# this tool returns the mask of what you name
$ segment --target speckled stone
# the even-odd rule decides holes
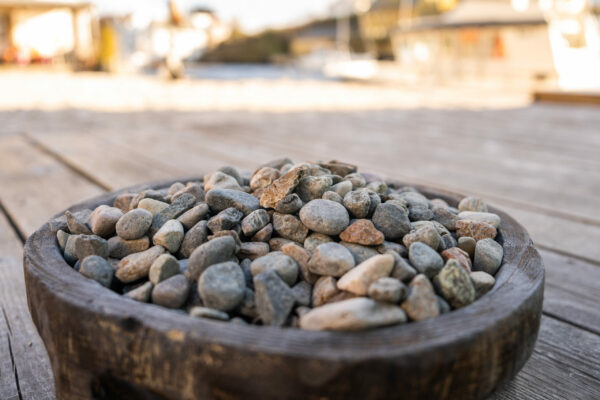
[[[177,219],[183,226],[186,231],[194,226],[200,221],[204,219],[208,216],[209,211],[209,207],[206,203],[202,203],[195,206],[181,215]]]
[[[503,249],[501,245],[492,239],[483,239],[478,241],[476,245],[473,266],[475,270],[486,272],[491,275],[495,275],[502,262],[503,254]]]
[[[100,205],[94,210],[90,216],[89,223],[91,229],[94,234],[104,238],[107,238],[115,234],[115,226],[117,222],[123,215],[123,211],[118,208],[105,205]]]
[[[389,303],[396,304],[402,300],[407,294],[407,288],[400,280],[389,277],[384,277],[377,280],[370,285],[368,291],[368,296],[374,300]]]
[[[81,262],[79,272],[86,277],[94,280],[106,287],[109,287],[112,281],[114,270],[107,260],[97,255],[91,255],[84,258]]]
[[[237,255],[240,258],[247,258],[251,260],[261,257],[269,253],[270,248],[268,244],[263,242],[243,242],[239,251]]]
[[[300,180],[295,190],[295,191],[303,202],[308,202],[315,199],[320,199],[326,191],[330,189],[333,183],[332,178],[327,176],[307,176]]]
[[[292,193],[300,181],[309,174],[309,167],[305,165],[300,165],[286,173],[266,187],[260,199],[260,206],[267,208],[275,208],[278,202],[288,195]]]
[[[418,272],[425,275],[430,278],[434,276],[443,268],[444,264],[442,257],[433,249],[425,244],[420,242],[413,243],[409,249],[409,259],[412,266],[417,269]]]
[[[293,214],[300,210],[304,204],[298,195],[293,193],[286,196],[279,201],[274,207],[276,212],[284,214]]]
[[[449,259],[444,267],[434,279],[435,286],[439,288],[439,292],[446,301],[454,308],[461,308],[470,304],[475,300],[475,290],[468,273],[455,259]]]
[[[307,313],[300,317],[300,328],[310,330],[341,330],[345,331],[360,330],[402,323],[406,321],[406,316],[401,308],[393,305],[379,302],[366,298],[354,298],[329,304],[313,309]]]
[[[180,268],[178,260],[170,254],[161,254],[151,265],[149,272],[149,280],[155,285],[164,280],[180,273]]]
[[[488,210],[487,204],[483,200],[479,198],[473,197],[467,197],[462,199],[459,203],[458,208],[461,211],[487,212]]]
[[[241,187],[238,181],[233,177],[220,171],[216,171],[212,173],[204,176],[204,187],[207,192],[213,189],[241,190]]]
[[[72,213],[66,210],[65,214],[68,227],[71,234],[79,234],[92,235],[93,233],[88,224],[89,218],[92,212],[91,210],[82,210]]]
[[[234,262],[225,262],[212,265],[205,270],[201,275],[198,281],[198,291],[205,306],[222,311],[229,311],[234,309],[241,303],[244,298],[246,286],[244,274],[239,265]]]
[[[467,236],[463,236],[458,239],[458,247],[465,251],[472,258],[474,257],[476,244],[476,240],[472,238]]]
[[[338,243],[343,246],[351,252],[357,265],[372,257],[379,255],[380,253],[374,248],[362,245],[342,241]]]
[[[468,236],[473,238],[477,241],[488,238],[493,239],[496,237],[497,231],[493,226],[488,224],[484,222],[480,222],[468,220],[458,220],[456,224],[456,233],[458,237]]]
[[[263,209],[259,209],[249,214],[242,220],[241,227],[242,231],[246,237],[251,237],[267,225],[270,221],[270,215]]]
[[[222,236],[209,241],[197,247],[192,253],[189,259],[188,269],[187,269],[185,274],[187,278],[193,281],[197,280],[202,272],[211,265],[229,261],[233,258],[236,252],[236,242],[234,238],[230,236]]]
[[[330,236],[323,234],[314,232],[308,235],[303,244],[304,248],[309,251],[313,251],[321,244],[331,242],[334,240]]]
[[[255,297],[256,306],[260,317],[265,325],[278,326],[284,325],[296,301],[294,294],[286,282],[283,281],[278,273],[272,269],[266,269],[254,277]]]
[[[340,195],[335,192],[331,191],[328,191],[323,194],[322,199],[327,200],[333,201],[340,204],[343,204],[343,199]]]
[[[346,208],[354,217],[359,218],[364,218],[368,216],[370,211],[371,203],[371,198],[368,192],[364,190],[354,190],[346,194],[343,199],[343,204]]]
[[[338,289],[350,292],[359,295],[366,295],[369,287],[373,282],[380,278],[389,276],[394,266],[394,257],[388,253],[383,255],[378,255],[371,258],[351,269],[339,279],[337,283]]]
[[[458,220],[468,220],[480,222],[484,222],[496,228],[498,228],[501,222],[501,218],[497,214],[486,212],[463,211],[458,214]]]
[[[244,216],[244,214],[240,211],[235,208],[231,207],[224,210],[220,212],[216,215],[209,219],[207,225],[208,229],[215,233],[225,230],[231,230],[236,228],[239,224]]]
[[[268,243],[270,247],[271,251],[281,251],[281,248],[285,245],[289,243],[297,243],[291,240],[279,237],[274,237],[269,240]]]
[[[131,201],[129,208],[130,210],[139,207],[140,203],[145,199],[151,199],[166,203],[169,202],[168,190],[161,190],[147,189],[149,190],[144,190],[137,194]]]
[[[194,250],[199,246],[207,241],[208,233],[207,225],[207,221],[203,220],[197,223],[185,233],[184,238],[180,247],[179,251],[181,256],[185,258],[189,258]]]
[[[250,266],[251,272],[254,277],[267,270],[275,270],[287,285],[291,286],[296,282],[298,274],[298,266],[295,260],[292,258],[279,251],[275,251],[254,260]]]
[[[251,238],[250,240],[254,242],[267,242],[271,239],[273,231],[273,224],[269,223],[255,234]]]
[[[127,256],[119,262],[115,275],[121,282],[126,283],[132,282],[142,278],[147,277],[150,268],[155,259],[165,252],[165,249],[161,246],[153,246],[147,250]]]
[[[312,303],[314,307],[320,306],[328,302],[337,295],[340,291],[337,287],[337,280],[330,276],[321,276],[315,283],[313,287],[312,298]]]
[[[181,307],[185,303],[190,291],[190,283],[184,275],[178,274],[167,279],[154,286],[154,288],[151,295],[152,303],[168,308],[176,309]]]
[[[403,237],[403,244],[409,249],[413,243],[420,242],[425,244],[435,250],[438,249],[442,240],[439,234],[435,228],[431,226],[426,225],[419,228],[409,233]]]
[[[339,235],[341,240],[348,242],[370,246],[381,245],[384,241],[384,237],[383,233],[377,230],[371,221],[367,219],[358,219],[350,225]]]
[[[272,184],[275,180],[279,178],[280,176],[279,170],[269,167],[263,167],[258,170],[252,177],[250,181],[250,186],[252,190],[254,190],[267,187]]]
[[[432,285],[428,278],[425,275],[419,274],[410,282],[408,296],[401,304],[401,306],[411,320],[415,321],[419,321],[438,316],[440,313],[439,304]]]
[[[176,199],[167,207],[154,215],[150,229],[150,236],[154,236],[158,231],[167,221],[174,220],[195,205],[197,199],[192,195],[186,193]]]
[[[365,187],[366,185],[366,180],[362,174],[358,173],[352,173],[344,176],[344,180],[351,182],[352,186],[353,191],[354,190]]]
[[[141,285],[129,291],[124,294],[125,296],[137,301],[147,303],[150,299],[152,291],[154,287],[153,283],[148,281]]]
[[[235,208],[241,211],[246,215],[250,214],[253,211],[259,209],[259,202],[257,198],[247,193],[238,190],[224,189],[214,189],[207,192],[206,197],[206,202],[212,210],[219,212],[231,207]]]
[[[473,285],[475,289],[476,297],[477,299],[489,291],[494,286],[495,282],[495,278],[491,275],[483,271],[475,271],[470,273],[470,278]]]
[[[372,217],[372,221],[376,228],[384,234],[386,240],[394,241],[401,238],[410,231],[410,222],[406,210],[388,201],[377,206]]]
[[[96,255],[106,259],[109,255],[109,249],[108,242],[104,239],[98,236],[94,235],[77,235],[75,237],[74,248],[77,259],[82,260],[87,257],[91,255]]]
[[[210,308],[201,306],[197,306],[190,309],[190,315],[194,317],[200,318],[204,318],[223,321],[229,321],[229,316],[227,313]]]
[[[355,263],[353,255],[343,246],[334,242],[320,244],[315,250],[310,259],[308,265],[310,272],[319,275],[324,275],[338,277],[343,275],[354,267]]]
[[[449,259],[454,259],[470,274],[472,266],[471,260],[468,253],[461,249],[457,247],[453,247],[442,251],[441,255],[445,262]]]
[[[118,236],[125,240],[134,240],[143,237],[151,226],[153,217],[151,213],[145,209],[137,208],[126,213],[116,222],[116,232]]]
[[[162,246],[170,252],[175,253],[180,247],[184,237],[184,231],[183,227],[179,221],[172,219],[163,224],[161,228],[157,231],[153,238],[153,244]]]
[[[445,227],[450,230],[456,230],[456,222],[459,218],[446,207],[433,207],[432,211],[433,213],[433,219],[441,224]]]
[[[349,224],[349,216],[347,210],[341,205],[332,201],[320,199],[316,199],[311,201],[302,207],[299,214],[300,219],[305,226],[315,232],[322,233],[328,235],[337,235],[343,231]]]
[[[353,190],[353,186],[351,181],[346,180],[344,180],[340,182],[334,185],[333,184],[329,191],[332,191],[339,195],[342,199],[342,202],[346,194]]]
[[[108,239],[108,244],[109,256],[114,258],[121,259],[129,255],[147,250],[150,244],[149,238],[146,236],[133,240],[125,240],[118,236],[115,236]]]
[[[119,208],[124,214],[130,210],[130,206],[132,199],[137,195],[134,193],[123,193],[119,195],[118,195],[113,202],[113,207]]]
[[[164,202],[159,200],[149,198],[141,199],[136,209],[143,209],[151,213],[153,217],[161,211],[165,209],[169,206],[169,203]]]
[[[308,234],[308,228],[296,217],[290,214],[282,214],[277,212],[273,214],[273,221],[272,223],[274,231],[278,233],[281,237],[301,243],[303,242]]]
[[[239,172],[235,167],[231,166],[222,166],[218,168],[218,172],[219,171],[235,178],[239,185],[242,186],[244,185],[244,180]]]

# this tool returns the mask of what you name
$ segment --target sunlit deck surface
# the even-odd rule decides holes
[[[152,78],[12,72],[0,73],[0,303],[0,399],[54,399],[52,375],[47,355],[28,313],[22,273],[22,242],[52,215],[81,200],[130,185],[179,176],[199,175],[225,164],[247,169],[273,158],[289,156],[298,161],[334,158],[357,164],[360,170],[482,197],[512,215],[527,228],[543,258],[547,272],[542,322],[535,351],[517,377],[491,397],[495,399],[599,399],[600,391],[600,108],[557,104],[530,104],[528,93],[492,86],[485,89],[461,88],[401,87],[383,84],[370,85],[320,81],[240,80],[166,82]]]

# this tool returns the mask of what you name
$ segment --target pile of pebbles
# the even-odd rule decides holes
[[[177,310],[195,317],[216,319],[233,323],[296,327],[312,330],[358,330],[428,319],[468,305],[491,289],[503,257],[503,248],[495,239],[500,221],[500,216],[489,212],[484,200],[472,197],[464,198],[455,209],[440,198],[429,199],[412,187],[392,187],[376,176],[358,173],[355,166],[337,161],[296,164],[287,158],[265,163],[251,174],[241,174],[233,167],[223,167],[197,181],[173,183],[169,188],[120,194],[113,204],[66,214],[51,223],[66,261],[83,275],[131,299]]]

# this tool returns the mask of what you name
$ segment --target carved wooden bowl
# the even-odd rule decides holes
[[[517,373],[531,354],[537,337],[542,306],[544,273],[541,259],[524,228],[502,211],[492,208],[502,219],[497,238],[504,248],[504,263],[496,275],[496,283],[492,290],[469,306],[433,319],[360,332],[323,332],[260,326],[245,326],[198,318],[150,304],[140,303],[121,296],[76,272],[63,259],[54,235],[46,225],[27,239],[24,256],[26,285],[30,312],[48,351],[54,374],[58,399],[335,399],[479,399],[487,396]],[[122,190],[98,197],[72,207],[71,211],[111,203]],[[418,187],[426,196],[443,198],[454,207],[463,196],[425,187]],[[172,181],[149,185],[154,188],[167,187]]]

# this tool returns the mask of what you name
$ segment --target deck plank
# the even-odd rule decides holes
[[[9,328],[8,330],[7,320],[4,315],[0,315],[0,354],[3,354],[0,358],[0,399],[14,400],[18,400],[19,395],[16,381],[14,363],[13,365],[12,346]],[[1,258],[0,260],[0,264],[2,264]],[[1,278],[0,276],[0,286],[1,284]],[[1,309],[4,309],[3,304]]]

